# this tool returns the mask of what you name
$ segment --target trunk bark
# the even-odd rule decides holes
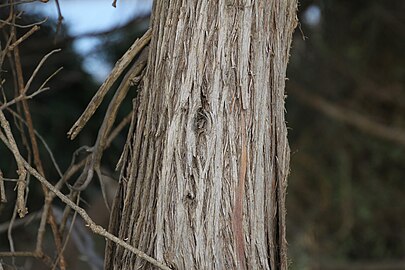
[[[285,201],[289,160],[289,151],[284,113],[284,90],[289,50],[293,31],[296,25],[296,0],[276,0],[160,1],[154,3],[152,18],[153,37],[150,45],[148,65],[129,136],[128,147],[124,152],[124,161],[119,190],[112,212],[110,230],[122,239],[160,261],[176,269],[287,269],[287,251],[285,235]],[[106,250],[105,269],[153,269],[151,265],[130,252],[109,243]]]

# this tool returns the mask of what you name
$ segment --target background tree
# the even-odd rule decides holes
[[[288,238],[294,269],[402,269],[405,249],[405,224],[401,214],[405,209],[402,200],[405,188],[404,176],[405,172],[405,87],[405,56],[402,52],[405,39],[403,32],[405,21],[402,15],[405,10],[405,1],[323,1],[301,0],[300,5],[300,19],[302,32],[296,31],[288,73],[289,81],[287,85],[287,117],[292,155],[287,201],[288,219]],[[319,16],[317,22],[313,16]]]

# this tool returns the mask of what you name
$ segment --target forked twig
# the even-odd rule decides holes
[[[35,32],[39,30],[41,28],[37,25],[34,25],[30,30],[21,37],[15,42],[9,46],[9,50],[11,51],[17,46],[25,40]]]
[[[2,110],[16,103],[25,99],[26,100],[31,99],[40,94],[50,89],[48,88],[50,87],[44,87],[47,82],[64,68],[62,67],[60,67],[60,68],[50,75],[44,82],[36,91],[29,95],[25,95],[25,93],[21,94],[15,98],[5,103],[0,106],[0,110]]]

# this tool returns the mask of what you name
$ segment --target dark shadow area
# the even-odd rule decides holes
[[[300,1],[299,16],[301,29],[296,30],[288,69],[287,94],[287,116],[291,149],[291,172],[287,200],[288,236],[292,269],[405,269],[405,204],[403,200],[405,192],[405,56],[403,52],[405,37],[404,1]]]

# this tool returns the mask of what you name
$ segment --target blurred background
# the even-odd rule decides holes
[[[289,257],[291,269],[405,269],[405,37],[405,0],[380,1],[376,0],[321,0],[317,1],[301,0],[298,13],[300,24],[294,33],[286,90],[288,97],[286,102],[291,152],[291,171],[287,198]],[[60,6],[64,20],[58,25],[58,12],[55,3],[32,3],[21,6],[26,13],[19,23],[24,24],[48,18],[39,31],[26,40],[20,47],[26,78],[30,74],[44,55],[54,48],[62,48],[63,51],[51,57],[33,82],[33,88],[37,87],[60,66],[65,67],[49,84],[52,90],[44,93],[30,101],[35,127],[51,148],[63,172],[69,166],[73,152],[80,146],[93,144],[109,99],[105,102],[75,141],[66,139],[66,133],[84,109],[113,65],[127,49],[148,27],[151,1],[118,1],[117,9],[111,8],[111,1],[60,1]],[[97,181],[93,181],[83,198],[89,209],[98,209],[90,215],[99,223],[107,224],[107,211],[102,211],[103,205]],[[114,169],[126,137],[125,128],[103,157],[104,174],[116,177]],[[9,250],[6,230],[14,205],[10,203],[0,205],[0,251]],[[35,241],[36,220],[15,228],[13,234],[24,243],[22,250]],[[0,166],[6,176],[16,177],[13,160],[2,158],[10,153],[0,144]],[[41,210],[42,201],[40,188],[33,185],[29,195],[30,214]],[[43,146],[40,147],[48,179],[58,180],[57,172]],[[88,258],[81,256],[79,262],[71,262],[72,269],[97,269],[96,265],[89,265]],[[122,106],[119,116],[121,120],[131,109],[131,98],[137,94],[133,91]],[[102,260],[103,240],[95,237],[95,256]],[[6,181],[6,188],[12,191],[14,184]],[[27,29],[19,29],[18,37],[25,33]],[[0,17],[5,17],[0,8]],[[6,63],[2,70],[9,69]],[[27,261],[20,261],[23,267]],[[12,75],[4,73],[4,77]]]
[[[322,1],[300,1],[299,13],[300,29],[296,30],[288,68],[287,95],[287,116],[291,153],[291,170],[287,200],[288,235],[290,257],[293,269],[405,269],[405,52],[405,1],[339,1],[326,0]]]

